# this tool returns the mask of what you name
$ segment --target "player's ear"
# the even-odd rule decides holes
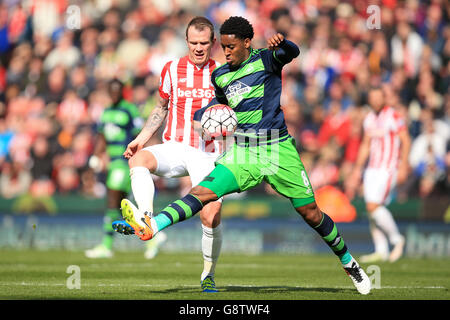
[[[251,39],[247,38],[245,39],[244,40],[244,45],[246,49],[250,48],[251,44]]]

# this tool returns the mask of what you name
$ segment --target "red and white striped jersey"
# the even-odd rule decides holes
[[[391,107],[385,106],[377,115],[373,110],[366,116],[363,123],[364,133],[370,137],[370,152],[368,168],[375,168],[391,170],[396,170],[398,165],[400,152],[400,139],[398,133],[402,130],[406,129],[405,121],[398,112]]]
[[[160,96],[165,99],[169,99],[168,115],[165,128],[163,134],[163,141],[175,141],[195,147],[208,152],[218,152],[218,147],[214,148],[214,144],[202,140],[193,128],[193,121],[194,113],[199,109],[204,107],[215,97],[214,88],[211,81],[211,72],[221,64],[211,59],[202,67],[199,68],[186,56],[180,59],[169,61],[163,68],[161,74],[159,90]]]

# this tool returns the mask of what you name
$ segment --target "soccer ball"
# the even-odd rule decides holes
[[[204,138],[207,140],[212,139],[216,139],[220,137],[225,137],[233,135],[238,123],[236,115],[232,108],[226,105],[222,104],[217,104],[207,108],[207,109],[202,116],[201,120],[201,124],[203,129]]]

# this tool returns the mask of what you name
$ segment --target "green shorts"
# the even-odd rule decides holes
[[[258,185],[264,181],[270,184],[274,190],[285,197],[289,198],[295,208],[306,205],[315,201],[313,190],[303,164],[301,161],[295,145],[295,141],[292,137],[279,143],[268,145],[245,147],[235,144],[216,161],[216,167],[199,185],[207,188],[214,192],[219,198],[227,194],[244,191],[252,188]]]
[[[129,172],[129,167],[127,162],[118,158],[117,160],[112,161],[109,165],[106,183],[107,188],[114,190],[122,191],[128,193],[131,189],[131,182]]]

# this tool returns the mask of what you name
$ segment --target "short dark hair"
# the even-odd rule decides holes
[[[186,40],[188,37],[188,32],[189,28],[193,26],[195,28],[200,31],[201,31],[205,28],[209,28],[211,32],[211,35],[210,40],[212,41],[214,38],[214,27],[211,21],[205,17],[201,16],[197,16],[192,19],[191,20],[188,24],[186,30]]]
[[[116,78],[112,78],[108,83],[108,89],[110,90],[114,87],[118,87],[121,93],[124,87],[124,83],[118,79]]]
[[[243,40],[249,38],[247,39],[252,39],[254,35],[254,31],[252,26],[248,20],[242,17],[236,16],[232,16],[225,21],[222,25],[220,29],[220,35],[234,35],[238,38]]]

